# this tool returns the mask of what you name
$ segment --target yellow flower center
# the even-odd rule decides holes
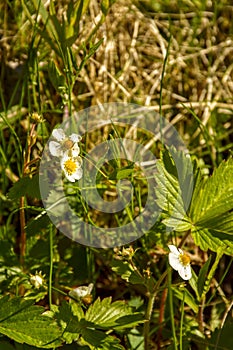
[[[76,163],[71,159],[67,159],[69,160],[66,160],[64,164],[64,168],[68,175],[71,175],[76,171],[77,167]]]
[[[183,253],[185,254],[180,254],[179,257],[179,259],[182,265],[185,266],[189,265],[190,263],[190,258],[187,254]]]

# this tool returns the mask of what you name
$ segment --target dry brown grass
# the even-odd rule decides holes
[[[228,153],[233,144],[233,121],[233,65],[232,61],[233,49],[233,28],[232,24],[233,7],[225,0],[216,5],[209,0],[204,7],[201,1],[191,2],[184,0],[182,6],[180,2],[154,2],[147,1],[135,3],[124,0],[118,0],[112,5],[106,18],[93,37],[93,43],[104,37],[103,43],[97,52],[88,62],[77,78],[74,90],[73,103],[75,111],[100,103],[121,101],[137,103],[159,111],[162,72],[165,58],[168,53],[163,82],[161,110],[164,116],[174,124],[192,149],[202,156],[211,151],[212,163],[218,162],[218,154],[222,152]],[[18,71],[27,58],[26,39],[30,33],[30,23],[24,14],[17,22],[20,28],[16,26],[13,12],[2,5],[3,27],[1,34],[2,61],[9,67],[13,65],[13,71],[2,70],[1,77],[6,94],[10,95],[12,83],[16,85]],[[79,48],[81,43],[86,40],[101,18],[101,10],[99,1],[91,0],[87,13],[82,17],[80,35],[72,49],[79,64],[82,58]],[[43,69],[51,58],[51,49],[38,54],[44,56],[40,62],[41,72],[40,96],[44,109],[57,108],[59,97],[48,86],[48,78]],[[65,11],[68,1],[56,2],[58,17]],[[186,108],[192,108],[206,129],[206,138],[201,131],[200,124]],[[52,127],[54,122],[49,117]],[[170,47],[168,51],[170,37]]]
[[[233,6],[219,7],[217,15],[211,5],[206,11],[195,11],[195,7],[190,5],[190,10],[183,11],[181,7],[176,13],[144,13],[135,4],[120,0],[113,5],[104,23],[97,33],[97,39],[103,37],[104,41],[101,47],[82,72],[78,80],[85,91],[81,94],[78,88],[77,106],[84,101],[90,100],[90,104],[99,104],[104,102],[117,101],[133,102],[148,106],[159,112],[160,86],[164,60],[167,53],[169,38],[171,33],[171,40],[167,63],[164,76],[162,95],[162,107],[163,115],[174,123],[178,125],[179,130],[189,143],[196,139],[201,131],[198,124],[185,107],[192,108],[198,117],[207,128],[207,134],[215,140],[216,135],[215,124],[220,122],[222,134],[228,139],[228,143],[232,142],[232,131],[233,101],[232,97],[233,89],[233,66],[231,57],[233,53],[232,24]],[[83,23],[83,37],[90,31],[90,27],[97,23],[100,9],[96,1],[92,1],[90,7],[90,16],[86,16]],[[195,146],[200,149],[206,141],[201,137]],[[217,150],[213,150],[213,157],[216,157]],[[214,141],[209,146],[214,147]]]

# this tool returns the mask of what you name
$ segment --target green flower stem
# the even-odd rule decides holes
[[[153,291],[149,291],[148,303],[146,312],[145,316],[146,320],[144,324],[144,331],[143,329],[144,337],[144,348],[145,350],[149,349],[149,339],[150,323],[151,317],[153,310],[155,298],[157,294],[159,288],[162,282],[166,276],[167,274],[167,269],[160,277],[154,287]]]
[[[204,327],[203,322],[204,324],[203,314],[205,302],[205,297],[203,297],[199,306],[198,313],[198,323],[200,332],[204,333],[202,332],[204,332]]]
[[[185,295],[185,291],[183,291],[183,297],[181,307],[181,313],[180,328],[180,350],[183,350],[182,338],[183,328],[184,312],[184,307]]]
[[[149,296],[147,308],[145,317],[146,319],[144,326],[144,349],[147,350],[149,349],[149,337],[150,325],[150,321],[153,309],[156,293],[149,293]]]
[[[26,224],[25,211],[24,209],[25,205],[25,196],[21,196],[23,197],[20,197],[20,213],[19,211],[20,217],[20,241],[19,245],[20,249],[20,263],[23,268],[26,251],[26,232],[25,228]],[[35,130],[36,124],[32,124],[31,127],[30,133],[28,137],[28,141],[26,150],[24,154],[24,160],[23,164],[22,175],[23,177],[28,175],[28,170],[29,170],[28,166],[30,163],[31,154],[32,148],[36,141],[35,136]],[[22,290],[22,295],[23,293],[23,288]]]
[[[49,235],[50,251],[50,262],[49,279],[48,293],[49,295],[49,306],[51,310],[52,304],[52,283],[53,265],[53,227],[54,226],[50,225]]]
[[[171,268],[169,268],[168,271],[168,290],[169,300],[170,314],[171,322],[172,332],[174,344],[174,349],[177,350],[178,350],[177,340],[176,336],[176,332],[174,318],[173,300],[173,295],[171,285]]]

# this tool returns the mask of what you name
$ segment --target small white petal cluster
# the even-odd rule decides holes
[[[63,170],[66,177],[69,181],[74,182],[82,177],[82,171],[81,164],[82,166],[82,161],[79,155],[80,149],[78,143],[81,139],[80,135],[74,133],[67,137],[62,129],[53,129],[52,135],[57,141],[49,141],[49,150],[52,155],[60,158],[61,169]]]
[[[84,298],[89,295],[91,294],[93,287],[93,283],[91,283],[87,286],[81,286],[74,289],[69,292],[69,295],[75,299],[77,300],[80,299]]]
[[[37,271],[35,275],[31,275],[30,278],[30,283],[37,289],[38,289],[43,285],[44,281],[44,276],[42,276],[42,272],[40,271],[38,274]]]
[[[189,280],[192,276],[191,268],[190,263],[190,257],[179,248],[173,245],[168,245],[170,252],[168,257],[169,261],[169,263],[174,270],[178,271],[179,274],[181,278],[185,280]]]

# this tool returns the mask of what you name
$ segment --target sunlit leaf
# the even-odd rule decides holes
[[[19,298],[14,298],[10,299],[6,296],[0,299],[0,333],[1,333],[20,343],[26,342],[27,344],[44,348],[50,348],[57,345],[61,345],[58,339],[61,335],[61,331],[55,322],[49,317],[42,315],[44,308],[40,306],[35,306],[32,301],[26,300],[26,301]]]
[[[233,207],[233,160],[231,157],[227,162],[223,161],[220,165],[207,180],[203,179],[198,191],[194,191],[191,208],[190,209],[190,216],[194,225],[197,227],[215,229],[223,233],[233,234],[233,217],[232,213]]]
[[[96,328],[107,329],[120,329],[129,328],[135,326],[142,321],[142,315],[139,313],[133,313],[132,309],[123,301],[118,301],[112,302],[111,296],[108,298],[102,299],[102,301],[98,298],[89,308],[86,313],[85,319],[90,322],[94,323]]]
[[[163,221],[164,224],[178,231],[185,231],[191,229],[191,224],[189,218],[186,213],[188,208],[191,197],[193,183],[192,178],[192,164],[190,158],[182,152],[175,151],[172,147],[169,154],[166,150],[163,155],[163,160],[157,161],[157,168],[158,172],[156,175],[156,179],[157,185],[155,190],[157,198],[157,203],[163,211],[165,218]]]

